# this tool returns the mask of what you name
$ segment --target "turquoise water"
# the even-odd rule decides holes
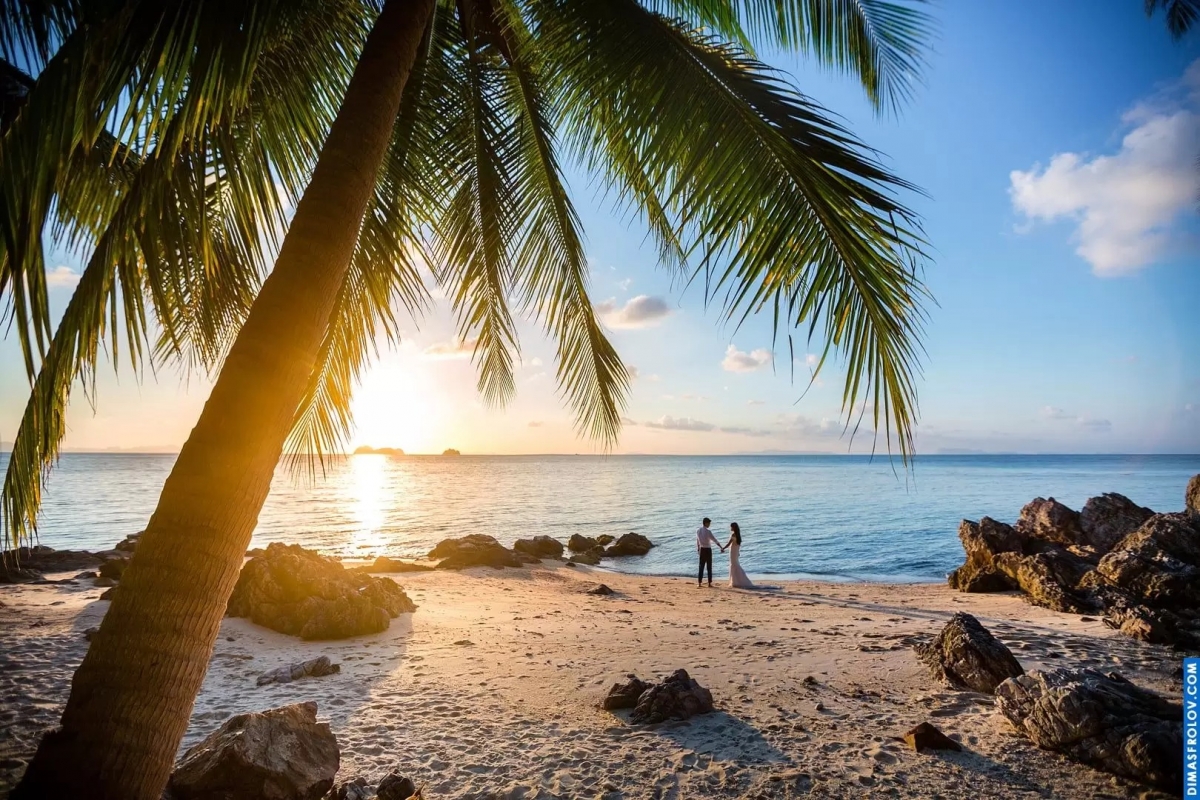
[[[713,518],[713,531],[725,539],[730,521],[738,521],[744,534],[742,561],[749,574],[848,580],[903,581],[940,580],[962,560],[956,532],[959,519],[986,515],[1012,522],[1023,504],[1036,496],[1052,496],[1077,509],[1090,496],[1114,490],[1158,511],[1181,510],[1186,479],[1200,471],[1200,456],[935,456],[921,458],[909,474],[884,460],[847,456],[632,456],[392,457],[369,455],[338,460],[323,480],[295,479],[281,468],[253,539],[256,546],[272,541],[295,542],[343,557],[420,556],[445,537],[487,532],[505,543],[543,533],[565,541],[572,533],[617,535],[634,529],[659,544],[648,556],[607,562],[617,570],[651,574],[692,574],[694,554],[693,533],[703,515]],[[144,526],[175,457],[168,455],[68,454],[52,474],[41,523],[41,542],[57,548],[103,549]]]

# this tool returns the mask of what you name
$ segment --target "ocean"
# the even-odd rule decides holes
[[[605,561],[607,568],[643,574],[694,575],[694,531],[704,515],[713,518],[712,531],[725,541],[731,520],[739,523],[743,533],[742,564],[752,576],[893,582],[939,581],[963,560],[956,533],[959,520],[986,516],[1012,523],[1023,505],[1036,496],[1053,497],[1078,510],[1089,496],[1115,491],[1157,511],[1180,511],[1187,479],[1200,471],[1200,456],[924,456],[908,471],[887,459],[850,456],[397,456],[360,455],[329,462],[324,478],[295,477],[284,465],[279,469],[251,546],[282,540],[346,558],[420,557],[441,539],[473,533],[491,534],[503,543],[543,534],[565,541],[573,532],[591,536],[638,531],[659,545],[647,556]],[[174,455],[66,454],[51,475],[40,524],[40,543],[61,549],[105,549],[145,526],[173,462]],[[726,566],[718,553],[716,573]]]

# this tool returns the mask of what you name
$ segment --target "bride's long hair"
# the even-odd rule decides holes
[[[734,521],[730,526],[734,538],[739,547],[742,542],[742,538],[739,525]]]

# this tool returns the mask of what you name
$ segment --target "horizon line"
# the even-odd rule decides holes
[[[879,453],[858,453],[798,450],[775,450],[696,453],[655,453],[645,452],[611,453],[551,452],[525,453],[476,452],[450,455],[440,452],[407,452],[397,447],[400,453],[326,453],[325,457],[350,457],[356,455],[381,455],[401,457],[539,457],[553,456],[574,457],[727,457],[802,456],[858,457],[885,460],[892,458],[899,458],[899,454]],[[931,457],[996,456],[1069,456],[1114,457],[1169,456],[1178,457],[1200,457],[1200,453],[1182,452],[1129,452],[991,451],[947,451],[912,454],[913,458]],[[177,455],[181,450],[148,447],[148,449],[127,448],[84,448],[63,450],[62,455]],[[11,454],[10,447],[0,448],[0,454]]]

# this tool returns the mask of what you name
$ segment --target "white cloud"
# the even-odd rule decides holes
[[[629,300],[619,308],[614,298],[595,305],[595,309],[605,323],[614,328],[625,329],[650,327],[659,323],[671,313],[669,306],[663,298],[644,295],[639,295]]]
[[[1043,406],[1041,413],[1044,418],[1055,421],[1072,423],[1093,432],[1104,433],[1111,431],[1112,424],[1109,420],[1090,417],[1069,412],[1057,407],[1049,406]]]
[[[428,359],[443,360],[469,358],[473,353],[478,340],[474,339],[463,340],[457,338],[451,341],[431,344],[422,351],[422,356]]]
[[[534,367],[540,367],[543,365],[543,361],[539,357],[535,357],[530,361],[530,365]]]
[[[1194,206],[1200,185],[1196,163],[1200,148],[1200,60],[1195,61],[1175,85],[1135,106],[1123,116],[1123,122],[1130,127],[1115,154],[1093,155],[1069,152],[1056,154],[1044,168],[1039,164],[1027,171],[1016,170],[1010,173],[1010,195],[1015,210],[1031,221],[1074,220],[1076,252],[1091,264],[1094,273],[1103,277],[1129,274],[1151,265],[1181,243],[1181,233],[1172,227],[1179,217]]]
[[[755,371],[770,363],[772,356],[769,350],[761,348],[748,352],[738,350],[735,345],[730,344],[727,348],[725,356],[721,363],[724,370],[732,372],[750,372]]]
[[[67,288],[74,287],[80,279],[80,275],[67,266],[58,266],[52,269],[47,270],[45,278],[48,288]]]
[[[644,423],[646,427],[670,430],[693,431],[707,432],[716,429],[715,425],[688,417],[676,418],[669,416],[664,416],[656,421],[651,421]]]
[[[633,365],[626,365],[626,370],[629,377],[630,381],[634,381],[638,379],[640,375],[639,369]]]
[[[633,278],[627,278],[618,282],[617,284],[622,291],[627,291],[633,282]]]
[[[752,399],[747,401],[747,405],[754,406],[760,406],[766,403],[762,400]]]
[[[815,369],[820,362],[820,358],[817,354],[805,354],[805,364],[810,370]]]

